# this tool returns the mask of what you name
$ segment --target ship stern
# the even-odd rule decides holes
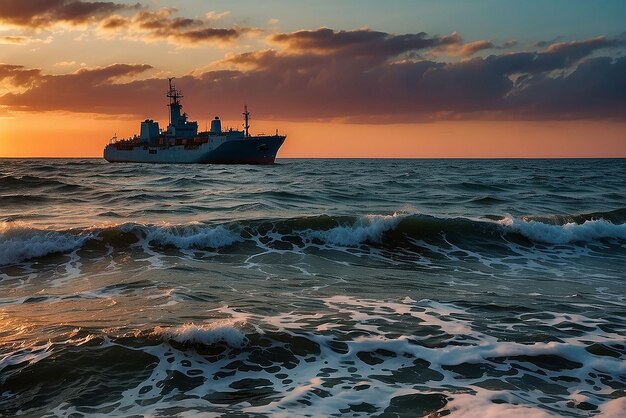
[[[285,140],[287,136],[277,135],[271,136],[256,136],[234,141],[228,141],[207,155],[205,163],[240,164],[274,164],[278,152]]]

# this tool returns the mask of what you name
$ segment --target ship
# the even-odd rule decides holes
[[[169,89],[166,95],[169,99],[170,117],[169,124],[166,129],[159,129],[159,123],[149,118],[141,122],[139,135],[124,139],[118,139],[116,134],[104,148],[104,159],[109,162],[193,164],[274,164],[277,153],[286,139],[286,135],[279,135],[277,129],[275,135],[250,135],[249,127],[250,114],[246,105],[242,114],[244,118],[243,130],[226,129],[222,131],[221,120],[217,115],[211,122],[209,131],[198,132],[198,121],[189,121],[187,114],[182,112],[182,92],[176,88],[173,78],[169,78]]]

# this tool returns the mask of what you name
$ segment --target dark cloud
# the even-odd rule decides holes
[[[74,25],[87,23],[96,24],[99,29],[110,35],[145,41],[164,40],[183,45],[225,44],[231,42],[253,29],[240,27],[226,28],[213,28],[215,17],[209,17],[201,19],[174,16],[178,11],[174,8],[163,8],[156,10],[143,10],[139,3],[132,5],[106,1],[55,0],[0,0],[0,22],[20,26],[25,30],[46,28],[58,23]],[[28,44],[29,39],[21,36],[0,37],[0,43]],[[127,14],[136,11],[131,15]]]
[[[544,51],[536,52],[523,52],[494,55],[487,58],[493,68],[500,72],[509,74],[522,73],[526,73],[530,74],[546,72],[557,70],[567,70],[577,62],[586,57],[599,50],[609,48],[622,47],[626,45],[624,41],[617,39],[608,39],[604,37],[598,37],[587,40],[563,43],[563,42],[550,44]]]
[[[309,52],[307,48],[312,45],[310,36],[283,34],[282,39],[289,39],[286,49],[259,51],[232,56],[219,64],[228,69],[206,71],[178,79],[178,86],[188,93],[184,102],[192,117],[202,118],[204,112],[226,112],[222,116],[235,118],[243,102],[254,106],[255,117],[299,120],[332,119],[366,123],[412,122],[444,118],[555,119],[598,118],[626,118],[626,59],[599,55],[604,49],[622,46],[617,40],[598,38],[576,42],[553,44],[539,51],[495,54],[452,62],[407,58],[406,54],[421,43],[399,47],[385,42],[396,36],[359,31],[359,36],[341,37],[338,47],[324,29],[322,42],[314,35],[316,50]],[[27,91],[0,97],[0,105],[29,110],[63,110],[117,114],[134,114],[142,117],[163,115],[165,79],[150,79],[122,82],[119,77],[144,73],[150,66],[126,66],[119,64],[99,69],[84,70],[71,74],[53,76],[36,73],[39,81]],[[385,48],[372,58],[361,43],[364,37]],[[430,40],[433,50],[443,39],[420,35],[421,41]],[[21,67],[10,71],[29,71]]]
[[[171,8],[165,8],[158,11],[143,11],[138,13],[133,17],[128,19],[128,24],[131,25],[135,24],[138,28],[149,30],[157,30],[172,31],[202,25],[203,20],[177,17],[172,17],[172,14],[176,12],[176,10]]]
[[[506,42],[505,42],[501,45],[496,48],[498,49],[510,49],[515,47],[518,45],[518,41],[516,40],[510,40]]]
[[[178,41],[185,43],[195,43],[219,41],[224,42],[229,42],[234,40],[240,36],[241,31],[236,29],[230,28],[226,29],[222,28],[202,28],[204,29],[199,29],[184,31],[178,33],[174,33],[169,36]]]
[[[156,11],[141,11],[132,16],[128,17],[117,15],[109,16],[100,23],[101,30],[120,36],[125,36],[141,40],[164,40],[183,45],[195,45],[229,43],[235,40],[251,29],[245,28],[215,28],[211,26],[211,22],[206,20],[175,17],[176,9],[168,8],[163,8]]]
[[[78,112],[89,112],[113,114],[134,113],[129,111],[131,106],[137,106],[136,98],[127,97],[129,90],[134,94],[142,94],[141,87],[135,88],[132,82],[122,83],[119,79],[135,76],[152,68],[150,65],[138,64],[115,64],[104,67],[89,69],[81,69],[74,73],[61,75],[42,75],[39,70],[27,70],[19,66],[0,66],[0,81],[5,71],[6,77],[13,77],[17,85],[22,86],[30,84],[34,86],[23,93],[9,93],[0,99],[1,104],[6,104],[17,110],[66,110]]]
[[[28,69],[20,65],[0,64],[0,82],[6,85],[10,85],[16,87],[29,87],[40,78],[42,72],[38,69]]]
[[[603,36],[597,37],[582,41],[576,41],[553,43],[547,47],[547,52],[553,54],[559,54],[568,58],[572,62],[589,55],[595,51],[600,49],[621,47],[626,45],[626,41],[622,39],[608,39]]]
[[[107,18],[101,22],[101,27],[107,30],[116,30],[122,28],[126,28],[130,25],[128,19],[122,16],[116,16],[112,16]]]
[[[626,118],[626,57],[615,59],[604,57],[586,59],[578,65],[571,73],[552,77],[545,74],[528,78],[521,88],[511,94],[507,101],[508,108],[515,109],[522,114],[539,115],[548,118],[576,118],[582,115],[592,118],[600,118],[608,116]]]
[[[372,55],[395,56],[406,52],[432,48],[444,45],[462,43],[461,38],[455,33],[442,37],[438,36],[430,37],[424,32],[413,34],[395,35],[366,29],[349,31],[336,31],[326,28],[322,28],[315,30],[306,30],[289,33],[276,34],[269,37],[269,41],[281,45],[292,52],[313,52],[331,54],[348,54],[352,56],[368,56]]]
[[[99,17],[125,10],[137,9],[140,7],[139,3],[132,5],[127,5],[118,3],[101,1],[91,2],[76,0],[2,0],[0,3],[0,22],[32,28],[38,28],[50,26],[56,23],[61,22],[72,24],[81,24],[95,17]]]

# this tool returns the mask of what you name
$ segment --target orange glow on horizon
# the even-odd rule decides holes
[[[279,153],[278,158],[544,158],[608,158],[626,158],[626,122],[577,121],[563,122],[479,121],[446,121],[418,124],[368,125],[312,122],[256,121],[252,128],[253,133],[274,133],[276,128],[289,138]],[[104,146],[115,132],[122,138],[139,132],[139,121],[110,118],[105,119],[92,115],[50,112],[46,113],[17,113],[14,118],[0,118],[0,157],[100,157]],[[238,126],[239,121],[225,121],[225,125]]]

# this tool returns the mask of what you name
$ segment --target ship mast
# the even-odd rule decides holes
[[[180,117],[180,110],[182,107],[179,100],[180,98],[184,98],[180,90],[177,90],[173,82],[174,77],[170,77],[172,78],[168,78],[169,84],[169,89],[166,95],[170,100],[170,102],[168,105],[170,108],[170,124],[177,125]]]
[[[244,105],[244,112],[241,114],[244,115],[244,119],[245,123],[244,122],[245,134],[245,138],[249,138],[249,126],[250,128],[249,121],[249,116],[250,114],[248,110],[247,105]]]

